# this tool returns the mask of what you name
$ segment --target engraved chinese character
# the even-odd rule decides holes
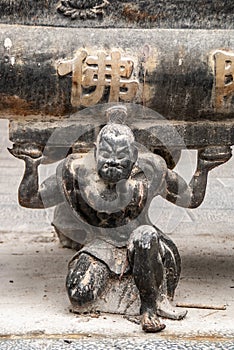
[[[58,66],[58,73],[62,76],[66,75],[72,72],[72,83],[71,104],[74,106],[82,106],[86,107],[97,104],[103,97],[107,87],[109,90],[109,95],[108,102],[117,102],[120,100],[128,102],[133,100],[136,94],[138,87],[138,82],[131,78],[133,72],[134,64],[131,59],[121,57],[121,53],[115,49],[108,56],[104,51],[100,51],[95,55],[91,55],[89,56],[86,50],[80,50],[76,55],[74,59],[60,62]]]
[[[219,50],[214,54],[215,64],[215,105],[217,109],[221,108],[226,107],[230,104],[232,96],[234,96],[234,53],[232,52]]]

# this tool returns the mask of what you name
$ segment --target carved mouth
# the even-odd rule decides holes
[[[105,164],[99,171],[99,175],[105,180],[107,180],[111,182],[116,182],[123,178],[123,167],[120,165],[114,166],[110,166],[107,164]]]
[[[109,169],[113,169],[122,170],[123,168],[124,167],[119,164],[117,165],[112,166],[114,165],[112,165],[104,164],[103,169],[104,170],[108,171]]]

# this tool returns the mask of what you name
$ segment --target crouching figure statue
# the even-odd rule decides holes
[[[220,155],[214,154],[207,148],[198,152],[197,169],[189,185],[175,172],[168,168],[164,159],[160,156],[150,152],[136,143],[132,131],[125,123],[127,111],[124,106],[118,105],[110,108],[106,111],[109,121],[101,130],[97,138],[94,152],[90,152],[83,158],[75,153],[69,155],[59,164],[55,175],[50,177],[39,187],[38,182],[38,167],[43,158],[43,154],[33,146],[13,148],[10,152],[15,156],[25,161],[25,172],[19,188],[19,200],[22,207],[39,208],[57,206],[54,224],[60,237],[69,237],[70,241],[76,241],[77,252],[70,262],[66,283],[68,294],[75,311],[92,310],[92,305],[102,299],[104,304],[108,291],[107,286],[114,281],[127,281],[130,275],[137,292],[139,301],[142,329],[147,332],[158,332],[165,328],[158,316],[174,319],[182,319],[187,312],[173,307],[171,303],[180,275],[181,263],[178,251],[173,241],[153,225],[148,216],[148,211],[151,200],[158,195],[179,206],[190,208],[198,207],[204,198],[208,171],[230,159],[230,152],[228,148],[220,150]],[[127,296],[131,299],[133,291],[125,290]],[[69,220],[70,228],[66,230],[66,224]]]

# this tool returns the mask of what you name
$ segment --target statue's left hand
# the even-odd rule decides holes
[[[198,163],[199,167],[201,170],[205,170],[205,169],[209,171],[220,165],[221,165],[229,160],[232,156],[231,149],[229,146],[210,146],[198,151]]]

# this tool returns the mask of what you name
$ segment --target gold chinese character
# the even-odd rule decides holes
[[[215,64],[215,105],[217,109],[227,107],[230,103],[232,96],[234,96],[234,53],[232,52],[219,50],[214,54]]]
[[[71,104],[74,106],[89,106],[94,105],[101,101],[105,93],[105,89],[109,87],[109,95],[108,102],[118,102],[119,100],[128,101],[132,101],[136,94],[138,87],[138,82],[130,77],[133,72],[134,64],[132,60],[128,58],[122,58],[120,52],[114,49],[108,56],[104,51],[99,51],[96,56],[88,56],[87,50],[80,50],[72,60],[61,61],[58,66],[58,71],[59,75],[63,76],[72,72],[72,83]]]

